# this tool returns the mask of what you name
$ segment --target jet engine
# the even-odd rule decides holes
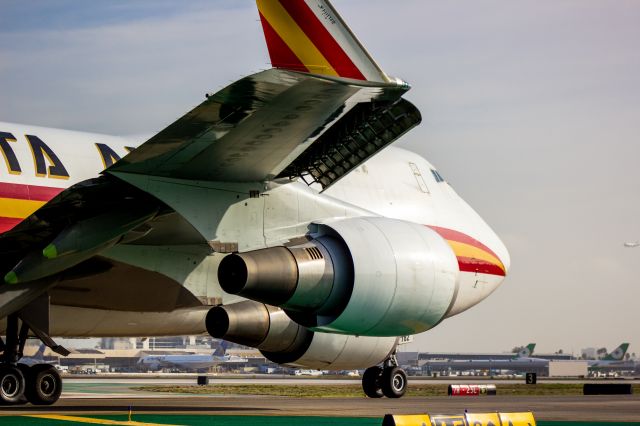
[[[308,241],[302,244],[288,247],[282,246],[229,255],[222,260],[218,270],[218,280],[224,291],[256,301],[280,307],[297,323],[316,331],[366,336],[397,336],[420,333],[432,327],[442,320],[455,299],[459,270],[456,256],[445,240],[428,227],[406,221],[377,217],[360,217],[313,225]]]
[[[214,337],[257,348],[270,361],[291,366],[307,368],[336,370],[365,368],[378,364],[388,358],[397,345],[397,337],[385,337],[351,336],[313,332],[291,320],[281,308],[275,307],[252,301],[246,301],[212,308],[207,315],[206,322],[207,331]]]

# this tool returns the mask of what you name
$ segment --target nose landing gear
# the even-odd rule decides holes
[[[384,362],[383,367],[375,366],[366,369],[363,375],[362,382],[363,391],[368,398],[380,398],[384,396],[388,398],[400,398],[406,393],[408,381],[406,373],[398,365],[395,355],[392,355],[388,360]]]

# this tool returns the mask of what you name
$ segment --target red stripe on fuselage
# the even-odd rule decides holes
[[[276,68],[281,68],[303,72],[309,72],[309,71],[268,22],[264,16],[260,12],[260,18],[271,61],[272,66]]]
[[[497,265],[481,260],[473,258],[463,257],[457,257],[459,268],[461,272],[466,272],[481,273],[501,276],[505,276],[505,271]]]
[[[49,201],[65,189],[63,188],[50,187],[31,185],[0,182],[0,198],[8,198],[37,201]]]
[[[47,202],[64,190],[64,188],[50,187],[2,182],[0,182],[0,198],[8,198],[18,200],[26,200]],[[0,210],[0,234],[8,231],[12,229],[25,219],[22,218],[6,217],[1,216],[3,212]]]
[[[343,77],[363,80],[367,80],[361,72],[340,46],[334,38],[304,1],[294,0],[280,0],[280,2],[285,9],[302,30],[339,75]]]
[[[429,225],[427,225],[445,239],[455,241],[462,243],[468,244],[481,249],[487,252],[493,256],[497,259],[499,258],[491,249],[479,241],[463,233],[451,229],[445,228]]]

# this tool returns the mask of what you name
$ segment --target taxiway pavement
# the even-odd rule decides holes
[[[180,385],[194,382],[188,379],[103,379],[95,377],[90,379],[65,379],[63,395],[56,405],[50,407],[22,406],[0,407],[0,415],[58,414],[79,415],[110,414],[125,414],[131,406],[135,413],[142,413],[274,416],[318,416],[377,417],[381,419],[385,414],[415,414],[419,413],[444,414],[459,414],[465,410],[479,412],[512,411],[534,411],[537,420],[578,421],[640,421],[640,395],[598,396],[503,396],[465,397],[405,397],[400,399],[334,398],[298,398],[274,396],[228,395],[181,395],[134,390],[130,387],[148,384],[172,384]],[[220,383],[302,384],[333,384],[337,386],[358,383],[353,380],[330,380],[306,379],[300,380],[276,379],[272,381],[244,379],[221,379]],[[212,379],[210,383],[216,384],[217,379]]]

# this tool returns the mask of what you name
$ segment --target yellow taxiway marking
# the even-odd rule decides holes
[[[75,416],[59,415],[28,415],[24,417],[40,418],[45,419],[65,421],[81,423],[95,424],[106,425],[120,425],[143,426],[178,426],[176,425],[169,425],[165,424],[151,423],[132,421],[121,421],[105,419],[91,418]]]

